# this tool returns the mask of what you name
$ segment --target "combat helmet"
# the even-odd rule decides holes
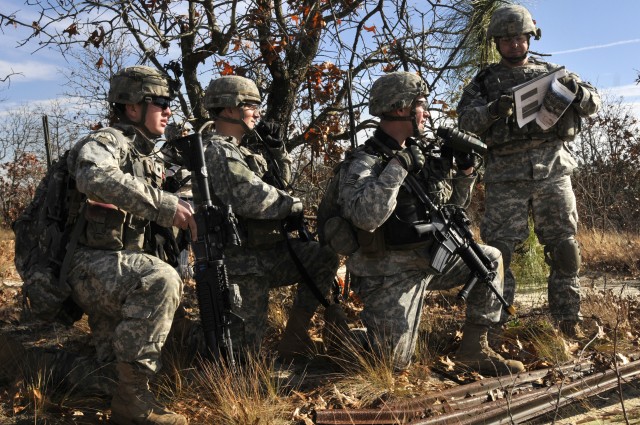
[[[508,5],[497,9],[493,12],[487,31],[487,38],[490,39],[498,37],[509,37],[524,34],[531,35],[537,40],[541,37],[541,30],[536,27],[530,13],[525,7],[518,5]]]
[[[427,96],[429,92],[426,84],[423,79],[414,73],[406,72],[394,72],[383,76],[377,79],[373,84],[370,91],[369,106],[369,111],[371,115],[378,116],[382,116],[386,113],[394,110],[411,106],[416,97],[421,95]]]
[[[108,95],[108,101],[112,103],[123,104],[136,104],[141,102],[147,97],[164,97],[172,99],[176,96],[179,87],[179,83],[171,80],[167,74],[163,73],[152,67],[138,65],[124,68],[113,75],[110,82],[110,87]]]
[[[212,80],[206,89],[204,99],[204,107],[208,110],[214,110],[219,108],[236,107],[248,102],[257,103],[261,103],[261,98],[260,93],[255,83],[251,80],[247,78],[239,76],[222,76],[222,77]]]

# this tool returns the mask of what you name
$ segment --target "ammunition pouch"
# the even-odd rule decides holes
[[[240,222],[245,231],[246,239],[246,247],[256,249],[263,248],[267,248],[279,242],[286,240],[286,236],[282,234],[282,225],[280,220],[263,220],[245,219]]]
[[[334,216],[327,220],[324,226],[324,241],[332,250],[338,254],[347,256],[352,254],[360,248],[358,233],[354,231],[354,228],[349,221],[339,216]]]
[[[111,204],[98,203],[93,201],[87,201],[84,213],[86,220],[86,225],[84,233],[80,238],[80,243],[91,248],[109,250],[142,250],[144,246],[144,238],[145,230],[149,223],[148,221],[131,215]]]

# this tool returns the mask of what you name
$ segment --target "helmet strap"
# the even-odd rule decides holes
[[[222,121],[233,124],[240,125],[243,129],[245,133],[245,135],[251,135],[254,130],[249,128],[245,121],[242,119],[231,118],[218,114],[215,118],[216,121]],[[243,116],[244,112],[244,111],[241,107],[237,107],[237,108],[241,113]]]

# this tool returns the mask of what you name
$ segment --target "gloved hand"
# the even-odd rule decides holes
[[[409,172],[416,172],[422,169],[425,163],[425,158],[422,152],[417,145],[413,145],[403,149],[401,152],[396,153],[396,157],[401,163],[404,168]]]
[[[293,202],[289,215],[292,216],[301,215],[303,212],[303,206],[302,202],[299,198],[295,197],[293,197]]]
[[[557,80],[561,83],[561,84],[568,88],[573,94],[577,94],[579,89],[579,84],[575,77],[571,74],[569,74]]]
[[[256,133],[259,135],[270,148],[280,148],[283,146],[283,142],[280,136],[280,124],[273,121],[265,121],[263,120],[258,123],[255,128]]]
[[[462,152],[454,151],[454,156],[457,166],[459,170],[465,170],[476,166],[476,156],[472,153],[466,153]]]
[[[494,101],[490,102],[487,106],[489,114],[492,119],[505,118],[509,117],[513,114],[514,106],[514,102],[512,96],[506,95],[501,95],[500,98]]]
[[[457,165],[458,169],[463,170],[476,166],[476,156],[472,153],[466,153],[461,151],[455,150],[445,144],[441,148],[441,155],[446,158],[454,158]]]

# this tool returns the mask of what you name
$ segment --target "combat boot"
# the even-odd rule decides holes
[[[280,359],[289,362],[304,357],[311,357],[318,353],[315,345],[308,333],[309,326],[314,313],[300,308],[293,308],[290,312],[288,321],[282,337],[277,349]]]
[[[337,354],[340,349],[344,347],[346,342],[351,340],[351,330],[350,330],[348,317],[340,304],[330,304],[325,310],[324,318],[325,324],[323,331],[323,340],[327,354]]]
[[[183,416],[170,411],[159,405],[148,385],[148,376],[141,368],[131,363],[119,362],[116,366],[119,381],[116,394],[112,400],[111,407],[112,413],[111,422],[120,425],[188,425],[187,419]]]
[[[469,324],[465,324],[463,331],[463,335],[460,347],[456,355],[457,362],[476,371],[482,375],[494,376],[498,376],[514,374],[524,371],[524,366],[522,362],[513,360],[507,360],[490,348],[487,337],[488,327],[479,325]]]
[[[559,322],[559,328],[562,334],[567,338],[574,340],[580,340],[585,338],[585,334],[584,334],[578,321],[572,320],[563,320]]]

